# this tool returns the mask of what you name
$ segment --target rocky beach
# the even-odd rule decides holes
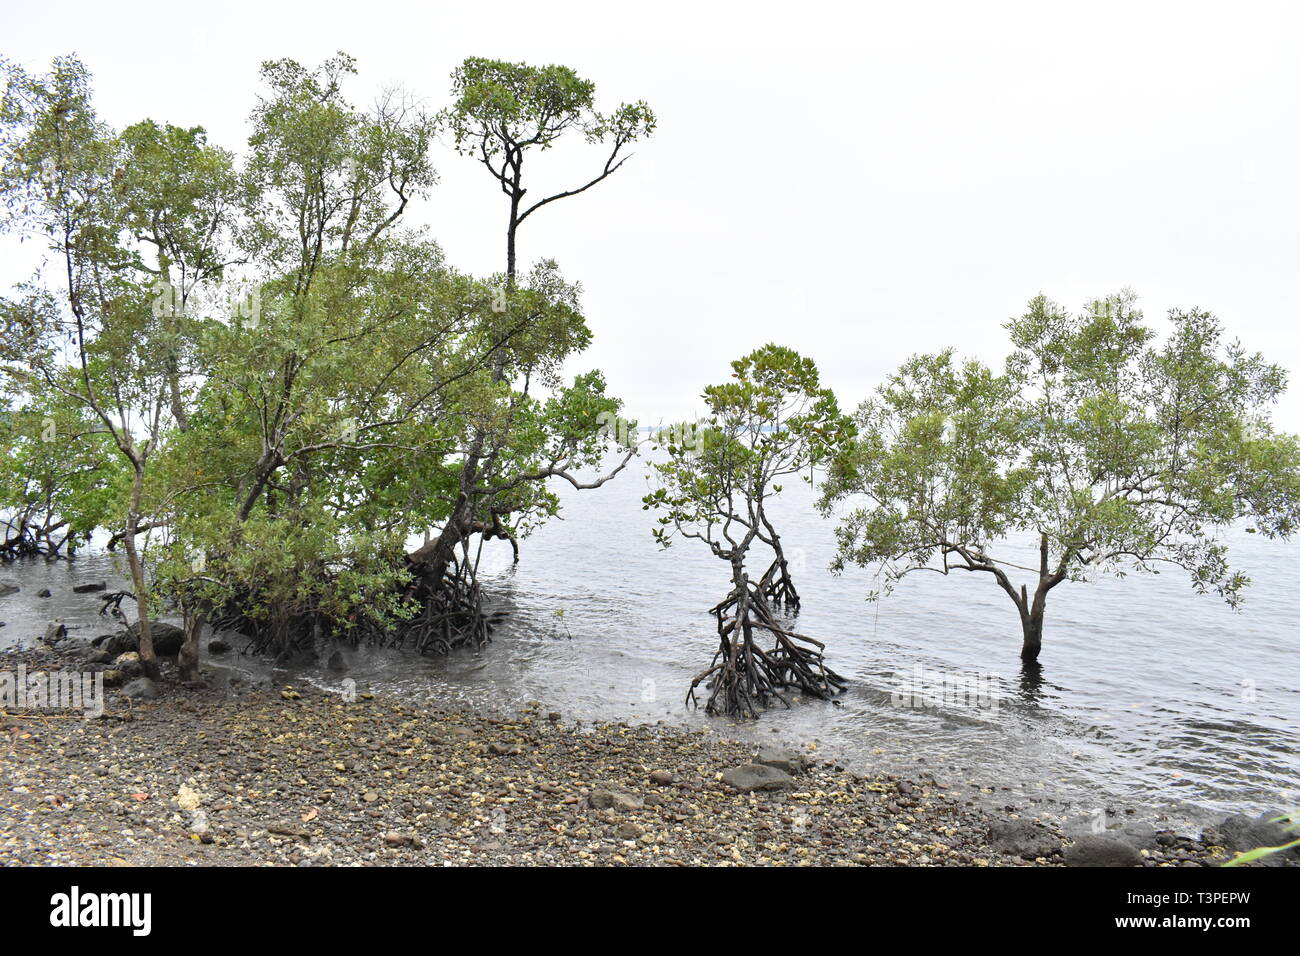
[[[582,724],[533,702],[511,716],[419,708],[377,693],[343,697],[300,684],[220,687],[139,684],[108,689],[102,717],[28,711],[0,716],[0,863],[24,865],[638,865],[1214,866],[1272,832],[1261,822],[1237,816],[1197,837],[1140,826],[1069,836],[1048,816],[1012,806],[998,807],[992,788],[965,781],[850,772],[811,746],[757,748],[726,736],[726,724],[705,732],[618,723]],[[129,669],[131,660],[109,663],[87,644],[64,639],[55,646],[0,653],[0,670]]]

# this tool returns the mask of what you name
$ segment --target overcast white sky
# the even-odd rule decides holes
[[[595,343],[580,367],[601,366],[633,415],[648,423],[695,413],[701,385],[726,378],[728,360],[770,340],[814,356],[846,405],[854,405],[909,353],[950,345],[993,361],[1005,352],[1001,323],[1039,291],[1072,306],[1127,285],[1137,291],[1150,318],[1176,306],[1209,308],[1251,347],[1300,373],[1300,54],[1300,3],[708,3],[446,2],[282,3],[4,2],[0,52],[35,69],[57,54],[77,52],[95,72],[101,114],[118,127],[142,118],[207,127],[216,143],[241,148],[261,60],[289,56],[313,64],[340,48],[360,59],[352,99],[367,103],[381,87],[400,83],[436,107],[446,104],[451,68],[466,55],[565,63],[596,82],[604,104],[644,97],[659,114],[659,131],[612,180],[530,218],[520,235],[525,259],[552,256],[582,284]],[[443,182],[417,215],[431,223],[454,264],[482,274],[503,268],[504,199],[481,167],[446,150],[437,159]],[[546,170],[551,185],[570,186],[588,169],[567,154]],[[1300,430],[1299,381],[1278,415],[1287,429]],[[12,255],[0,277],[14,279]]]

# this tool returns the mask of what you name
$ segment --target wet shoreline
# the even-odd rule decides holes
[[[733,727],[682,706],[686,686],[716,647],[708,608],[710,568],[685,551],[668,559],[626,535],[594,535],[604,550],[591,552],[592,531],[626,518],[628,489],[613,488],[571,501],[577,521],[544,528],[529,543],[530,560],[514,567],[505,554],[486,572],[492,607],[509,615],[483,650],[430,658],[374,648],[343,648],[344,672],[326,667],[327,657],[285,670],[233,652],[213,662],[245,673],[246,680],[297,680],[338,691],[344,678],[418,706],[446,706],[483,714],[513,710],[536,698],[576,719],[632,722],[735,733],[759,741],[815,742],[854,771],[940,774],[986,799],[1031,807],[1073,832],[1103,813],[1107,827],[1139,822],[1191,832],[1233,813],[1254,814],[1295,803],[1298,692],[1286,677],[1295,662],[1277,659],[1281,645],[1270,633],[1287,616],[1288,594],[1263,581],[1248,613],[1211,626],[1214,605],[1152,594],[1087,585],[1057,602],[1051,659],[1032,682],[1007,665],[1006,609],[984,592],[899,595],[869,611],[848,581],[824,579],[809,559],[800,588],[807,606],[795,623],[800,631],[825,640],[835,669],[852,676],[849,689],[832,706],[809,701],[767,712],[754,726]],[[75,587],[105,582],[111,592],[124,584],[119,556],[90,545],[70,561],[23,560],[0,568],[0,581],[22,589],[0,600],[0,647],[26,647],[58,619],[78,638],[97,636],[119,625],[98,613],[96,594],[74,594]],[[899,705],[899,682],[922,668],[936,679],[984,677],[998,708]],[[1137,657],[1106,652],[1130,626],[1115,617],[1143,619],[1153,653]],[[621,567],[652,568],[655,586],[627,589]],[[1238,677],[1248,677],[1257,691],[1247,703]],[[1067,598],[1086,601],[1087,616],[1067,606]],[[809,556],[821,552],[815,537],[804,543]],[[826,531],[794,522],[801,535]],[[247,643],[225,634],[236,652]]]
[[[987,796],[930,775],[850,772],[809,745],[756,755],[754,744],[727,736],[727,727],[701,731],[615,723],[579,723],[532,701],[513,714],[492,715],[422,706],[364,692],[351,699],[303,683],[195,689],[164,681],[156,699],[129,700],[111,689],[103,718],[5,715],[0,861],[7,864],[320,865],[1062,865],[1092,838],[1063,832],[1057,821],[1031,807],[993,806]],[[1227,854],[1194,837],[1142,827],[1116,828],[1101,840],[1111,865],[1214,865]],[[0,669],[81,667],[85,646],[68,640],[67,647],[0,652]]]

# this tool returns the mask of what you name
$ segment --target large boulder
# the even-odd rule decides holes
[[[124,653],[139,650],[139,630],[138,622],[121,633],[100,635],[91,641],[92,646],[109,654],[115,658]],[[184,631],[180,628],[164,622],[153,621],[151,625],[151,634],[153,641],[155,654],[164,658],[178,655],[184,639]]]
[[[91,640],[91,646],[101,652],[108,655],[109,661],[128,649],[123,646],[125,634],[101,634]]]
[[[729,786],[743,793],[758,791],[789,789],[794,786],[794,779],[783,771],[771,766],[750,763],[727,769],[722,774],[722,781]]]
[[[151,623],[151,633],[155,654],[161,657],[172,657],[178,655],[184,640],[184,633],[183,629],[164,622],[155,621]],[[139,623],[130,626],[124,634],[119,636],[122,641],[118,652],[139,650]]]

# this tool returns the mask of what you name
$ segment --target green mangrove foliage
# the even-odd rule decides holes
[[[619,151],[654,125],[643,105],[601,119],[591,111],[592,86],[562,67],[508,69],[565,87],[499,84],[490,61],[472,60],[456,73],[457,107],[439,116],[394,93],[361,110],[344,95],[355,63],[342,53],[313,69],[287,59],[267,62],[242,155],[211,145],[204,131],[144,121],[117,132],[96,116],[88,70],[74,58],[59,58],[44,76],[5,62],[0,115],[0,197],[5,231],[41,245],[41,268],[0,302],[1,421],[7,452],[0,478],[8,554],[50,551],[102,530],[126,552],[133,592],[137,612],[141,658],[149,675],[158,676],[149,622],[164,611],[180,613],[187,632],[179,663],[183,679],[197,677],[197,639],[205,623],[236,627],[252,637],[252,648],[286,654],[328,639],[390,641],[436,652],[487,634],[472,568],[462,563],[456,576],[429,573],[425,554],[407,554],[409,538],[467,544],[472,533],[510,536],[555,514],[559,504],[543,481],[599,462],[607,443],[597,416],[618,407],[597,370],[565,382],[561,368],[590,342],[577,288],[545,259],[517,280],[512,253],[507,278],[476,279],[452,268],[426,229],[409,223],[411,210],[438,182],[429,154],[439,130],[448,127],[462,145],[477,114],[483,138],[511,131],[505,163],[519,198],[522,156],[572,128]]]
[[[1022,622],[1022,660],[1038,660],[1048,593],[1062,582],[1173,567],[1185,570],[1198,592],[1214,592],[1236,607],[1248,580],[1230,567],[1222,532],[1240,520],[1264,535],[1288,538],[1300,517],[1300,438],[1273,430],[1270,409],[1287,384],[1284,370],[1225,338],[1220,321],[1202,310],[1171,311],[1169,334],[1161,340],[1143,321],[1130,293],[1097,300],[1077,316],[1039,296],[1023,316],[1006,324],[1013,348],[1001,372],[975,361],[957,362],[951,350],[910,359],[857,411],[858,438],[833,461],[821,503],[826,512],[844,504],[836,567],[854,564],[878,568],[885,593],[907,574],[923,569],[987,574],[1011,598]],[[1030,534],[1036,554],[1032,562],[1003,552],[1006,539]]]
[[[769,506],[786,482],[826,462],[853,435],[853,424],[841,413],[832,390],[821,386],[815,362],[789,349],[769,344],[732,363],[732,380],[703,390],[709,415],[701,425],[677,425],[666,448],[667,461],[651,465],[660,485],[643,499],[646,508],[661,512],[653,535],[667,549],[676,538],[699,541],[730,567],[731,591],[714,609],[719,645],[710,665],[693,680],[687,699],[692,701],[701,682],[711,688],[705,709],[710,713],[755,716],[774,699],[787,702],[781,691],[790,688],[824,699],[842,690],[845,681],[823,663],[824,644],[792,631],[772,609],[779,599],[798,604],[786,557]],[[756,544],[770,549],[774,559],[758,582],[750,579],[747,563]]]
[[[586,192],[615,173],[628,159],[627,147],[654,132],[655,116],[644,102],[622,104],[606,115],[595,109],[595,85],[568,68],[469,58],[453,74],[453,103],[441,116],[458,152],[479,162],[501,189],[507,202],[504,273],[494,278],[503,328],[511,330],[494,356],[491,373],[478,384],[486,401],[460,413],[464,439],[453,514],[413,557],[427,583],[456,593],[475,564],[468,545],[473,534],[509,539],[518,558],[517,536],[556,512],[560,503],[546,481],[557,477],[579,490],[598,487],[624,468],[635,452],[631,447],[613,470],[593,480],[580,479],[579,471],[598,466],[610,441],[596,419],[617,413],[621,403],[606,395],[603,374],[591,372],[564,384],[558,378],[562,363],[584,350],[591,336],[577,306],[577,287],[564,282],[554,261],[542,260],[521,281],[518,264],[518,234],[523,223],[549,204]],[[529,196],[532,186],[524,174],[533,157],[574,139],[597,149],[602,161],[587,181]],[[545,401],[536,395],[539,384],[551,394]]]

